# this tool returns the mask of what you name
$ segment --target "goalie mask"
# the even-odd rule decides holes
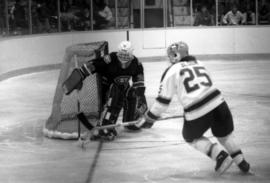
[[[187,54],[188,56],[188,49],[189,49],[187,44],[186,43],[181,41],[181,42],[174,43],[169,46],[167,50],[167,54],[169,58],[170,62],[170,63],[174,64],[180,61],[182,57],[186,56]]]
[[[126,41],[122,41],[119,45],[118,49],[117,56],[121,64],[121,67],[124,69],[128,67],[133,59],[134,59],[133,53],[133,49],[131,43],[132,42]]]

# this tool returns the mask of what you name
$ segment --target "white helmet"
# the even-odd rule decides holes
[[[179,41],[181,42],[177,42],[170,45],[167,50],[167,54],[169,58],[171,63],[173,64],[180,61],[181,59],[181,53],[186,52],[188,54],[189,47],[188,46],[185,42]]]
[[[133,49],[132,45],[130,41],[123,41],[119,44],[118,49],[118,51],[117,56],[122,65],[122,68],[124,68],[128,67],[130,63],[133,59],[134,58],[133,53]]]

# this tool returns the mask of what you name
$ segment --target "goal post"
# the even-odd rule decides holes
[[[104,41],[99,42],[85,43],[72,45],[66,48],[64,58],[61,67],[56,88],[53,100],[51,114],[45,124],[43,130],[44,135],[50,138],[71,139],[77,139],[79,135],[83,136],[86,134],[86,130],[81,124],[80,131],[81,129],[81,134],[78,133],[78,124],[76,116],[79,112],[84,112],[89,120],[96,122],[99,118],[101,111],[101,97],[99,77],[97,74],[89,75],[83,82],[83,86],[81,90],[75,90],[71,93],[69,95],[65,95],[62,85],[72,71],[76,66],[76,65],[80,66],[88,61],[101,57],[108,53],[108,42]]]

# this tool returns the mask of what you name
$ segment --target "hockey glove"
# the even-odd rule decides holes
[[[155,119],[151,119],[153,118],[149,117],[148,113],[150,113],[150,111],[147,111],[145,114],[143,119],[137,124],[135,125],[139,128],[144,128],[148,129],[152,127],[153,126],[155,121],[157,120]]]
[[[154,123],[152,122],[150,122],[146,120],[144,120],[144,122],[141,126],[140,128],[143,128],[148,129],[152,127]]]
[[[142,119],[139,123],[135,125],[135,126],[139,129],[143,128],[148,129],[152,127],[154,123],[146,120],[147,119]]]

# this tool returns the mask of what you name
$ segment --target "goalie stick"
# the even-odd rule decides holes
[[[78,89],[76,93],[77,95],[77,108],[79,114],[81,110],[81,107],[79,97],[79,91]],[[81,137],[81,125],[79,119],[77,121],[77,127],[78,135],[78,139],[82,138]],[[76,68],[80,67],[79,66],[78,62],[77,55],[74,55],[75,67]]]

